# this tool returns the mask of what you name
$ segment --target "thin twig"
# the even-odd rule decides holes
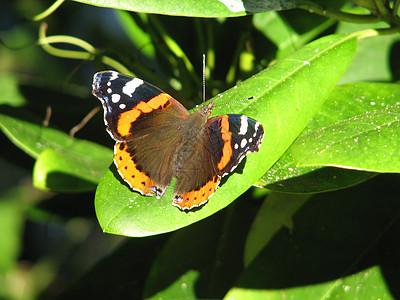
[[[100,107],[96,107],[88,113],[79,124],[75,126],[70,130],[69,135],[72,137],[74,137],[75,134],[86,125],[91,118],[101,109]]]
[[[44,119],[42,123],[42,124],[44,127],[48,127],[49,125],[50,119],[52,114],[52,110],[51,106],[47,106],[46,109],[46,114]]]

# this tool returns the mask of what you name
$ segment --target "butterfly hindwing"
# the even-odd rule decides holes
[[[206,125],[206,134],[204,140],[193,146],[190,161],[185,162],[185,173],[178,176],[178,180],[175,188],[175,195],[173,205],[186,209],[199,206],[205,203],[213,195],[219,184],[221,177],[233,171],[243,158],[249,153],[258,151],[264,135],[262,124],[244,115],[231,114],[216,117],[209,119]]]

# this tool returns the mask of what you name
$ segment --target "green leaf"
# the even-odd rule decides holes
[[[336,23],[333,19],[321,19],[314,16],[311,19],[312,14],[307,20],[308,25],[312,27],[311,30],[303,33],[297,33],[295,29],[282,15],[275,11],[271,11],[264,13],[259,13],[254,15],[253,20],[254,27],[275,44],[278,49],[276,56],[276,59],[282,59],[307,43],[314,39],[324,31]],[[311,22],[314,26],[312,26]]]
[[[21,196],[16,189],[12,191],[8,191],[7,194],[0,197],[0,228],[3,233],[0,238],[0,250],[2,254],[0,257],[0,274],[2,275],[16,264],[20,253],[22,233],[23,233],[24,216],[22,206],[17,196]]]
[[[284,192],[307,193],[327,191],[351,186],[374,176],[374,173],[323,167],[321,166],[297,166],[292,153],[293,148],[309,134],[323,128],[366,112],[376,107],[385,107],[397,104],[400,97],[400,88],[397,84],[383,83],[354,83],[336,87],[298,139],[294,142],[292,146],[267,173],[261,180],[270,189]]]
[[[156,59],[156,49],[148,32],[141,28],[136,20],[132,16],[132,15],[125,11],[117,10],[115,14],[128,37],[134,46],[138,49],[140,49],[140,54],[142,54],[148,59],[152,61]],[[142,18],[147,20],[147,15],[143,15]]]
[[[178,229],[198,221],[219,211],[230,203],[261,177],[286,150],[301,132],[316,112],[350,62],[355,52],[357,45],[357,37],[345,35],[333,35],[321,39],[305,47],[291,56],[216,97],[217,104],[222,103],[232,103],[228,105],[218,106],[213,110],[213,115],[218,115],[235,112],[244,114],[257,120],[263,124],[266,134],[259,153],[249,155],[241,173],[235,172],[226,179],[207,204],[200,209],[187,212],[183,212],[171,205],[174,187],[170,186],[161,200],[141,196],[137,193],[133,193],[126,185],[121,184],[121,180],[114,169],[107,171],[96,191],[96,212],[100,225],[105,232],[131,236],[144,236],[158,234]],[[236,102],[250,97],[255,97],[251,100]],[[326,69],[333,70],[326,74]]]
[[[370,172],[364,172],[357,170],[351,170],[332,167],[322,167],[324,166],[309,167],[297,166],[293,168],[291,165],[296,163],[292,159],[289,166],[284,167],[280,166],[281,160],[274,166],[274,170],[269,170],[268,173],[269,179],[265,180],[266,176],[260,179],[259,186],[264,186],[269,189],[274,191],[290,193],[317,193],[331,191],[350,187],[376,176],[376,173]],[[279,178],[281,180],[275,182],[272,180],[275,178]],[[279,177],[281,173],[285,177]]]
[[[387,284],[386,285],[385,275],[382,270],[379,266],[374,266],[357,273],[347,277],[342,280],[336,282],[337,284],[335,288],[332,292],[332,297],[344,299],[344,298],[351,299],[359,298],[360,299],[372,298],[379,299],[395,299],[394,295],[391,292]]]
[[[183,16],[210,17],[224,17],[243,16],[250,12],[260,12],[272,10],[277,10],[293,8],[296,6],[295,1],[274,1],[270,2],[258,1],[228,0],[206,0],[202,1],[194,0],[181,0],[159,1],[150,0],[134,1],[129,1],[117,0],[113,1],[101,0],[75,0],[75,1],[99,6],[139,12]]]
[[[38,159],[35,166],[33,179],[38,188],[47,189],[54,189],[56,191],[73,191],[92,190],[96,184],[100,181],[112,158],[112,154],[111,150],[95,143],[71,137],[65,133],[49,127],[44,127],[35,123],[5,115],[0,114],[0,127],[14,144],[33,157]]]
[[[24,180],[28,175],[25,171],[21,170],[14,165],[12,165],[0,158],[0,169],[3,174],[7,174],[7,176],[3,176],[0,185],[0,230],[2,233],[0,236],[0,277],[3,277],[6,272],[14,267],[17,263],[20,253],[24,224],[24,218],[25,208],[28,202],[33,200],[36,196],[36,194],[33,190],[33,188],[23,185],[18,185],[18,183]]]
[[[336,166],[353,169],[377,172],[400,172],[400,153],[399,149],[400,143],[397,137],[400,135],[400,128],[399,124],[400,116],[400,106],[390,106],[383,109],[374,110],[334,124],[306,135],[299,139],[293,149],[293,156],[299,165],[317,165]]]
[[[379,35],[374,37],[362,39],[360,40],[358,50],[351,65],[339,82],[341,84],[350,82],[369,81],[392,81],[394,77],[393,71],[397,70],[390,67],[394,60],[393,56],[396,51],[395,45],[399,43],[400,39],[399,35],[394,34],[392,35]],[[347,33],[371,29],[372,24],[361,24],[345,22],[340,22],[337,29],[337,33]],[[374,24],[373,28],[387,28],[387,23],[382,22]],[[367,14],[369,13],[366,9],[358,10],[354,12]]]
[[[95,189],[98,182],[99,182],[105,171],[106,165],[94,167],[94,166],[98,165],[98,161],[93,159],[82,153],[77,154],[77,153],[66,151],[57,151],[52,148],[46,148],[40,155],[35,164],[33,171],[33,182],[34,186],[40,189],[61,192],[70,192],[91,191]],[[108,153],[108,159],[111,153]]]
[[[224,299],[228,300],[241,299],[267,300],[272,299],[276,300],[281,299],[286,299],[290,298],[295,299],[350,299],[395,299],[386,284],[384,274],[379,266],[374,266],[344,278],[305,287],[301,286],[283,290],[270,289],[266,290],[262,289],[249,289],[237,287],[233,288]]]
[[[26,103],[26,100],[20,92],[19,93],[18,86],[18,81],[16,77],[11,75],[0,74],[0,86],[2,87],[2,91],[0,94],[0,105],[9,105],[14,107],[18,107],[21,106]]]

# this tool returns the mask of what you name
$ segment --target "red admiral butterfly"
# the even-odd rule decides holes
[[[98,72],[94,76],[92,93],[101,101],[104,109],[104,118],[107,130],[116,143],[114,150],[114,161],[119,173],[132,189],[146,196],[156,195],[159,200],[165,192],[173,177],[177,178],[173,201],[173,205],[185,210],[202,205],[212,196],[219,184],[221,177],[233,171],[243,158],[250,152],[258,151],[264,135],[262,124],[244,115],[230,114],[210,118],[214,102],[202,107],[191,115],[184,106],[169,95],[152,85],[141,80],[112,71]]]

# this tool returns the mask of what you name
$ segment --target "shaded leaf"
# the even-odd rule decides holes
[[[277,12],[273,11],[270,12],[254,14],[253,21],[254,27],[275,44],[278,49],[276,56],[276,60],[282,59],[315,38],[330,27],[336,22],[332,19],[322,19],[313,17],[308,19],[308,25],[314,24],[309,32],[297,33],[295,29],[284,17]]]
[[[16,266],[21,250],[22,239],[24,224],[24,214],[29,202],[35,199],[37,196],[33,188],[25,185],[18,185],[18,183],[28,176],[25,171],[21,170],[1,159],[0,160],[0,168],[2,175],[7,174],[7,176],[2,176],[0,184],[0,230],[2,233],[0,236],[0,277],[8,271]]]
[[[271,193],[265,200],[258,211],[257,215],[253,222],[246,241],[244,256],[244,260],[245,266],[249,265],[251,262],[281,228],[285,227],[292,231],[293,225],[292,217],[295,213],[312,195],[294,195],[278,193]]]
[[[294,214],[292,230],[281,228],[241,275],[225,299],[242,299],[246,296],[252,299],[283,299],[294,298],[305,299],[335,298],[354,299],[356,294],[361,299],[368,295],[372,295],[376,298],[398,298],[400,291],[397,284],[398,254],[399,244],[398,233],[400,228],[399,215],[400,204],[397,195],[398,176],[380,176],[368,182],[346,190],[314,195]],[[370,274],[371,278],[363,277]]]
[[[170,299],[174,298],[185,299],[221,299],[230,288],[243,269],[242,259],[244,242],[249,229],[250,223],[255,212],[254,207],[245,201],[244,197],[239,201],[222,212],[173,234],[164,246],[155,260],[146,282],[144,295],[144,299]]]
[[[261,299],[265,300],[274,299],[286,299],[290,297],[297,299],[350,299],[396,299],[392,295],[385,282],[384,274],[382,274],[381,270],[378,266],[374,266],[342,279],[335,280],[312,286],[292,288],[284,291],[280,290],[247,289],[237,288],[233,288],[224,299],[252,299],[256,300]]]
[[[360,40],[359,47],[352,63],[339,82],[341,84],[346,83],[364,81],[392,81],[394,78],[393,69],[391,69],[391,57],[395,56],[395,50],[394,45],[400,41],[400,37],[397,35],[378,35],[378,36]],[[339,22],[337,29],[337,33],[349,33],[374,28],[387,28],[387,24],[383,22],[373,24],[361,24],[346,22]],[[370,13],[365,9],[357,8],[356,13]]]

